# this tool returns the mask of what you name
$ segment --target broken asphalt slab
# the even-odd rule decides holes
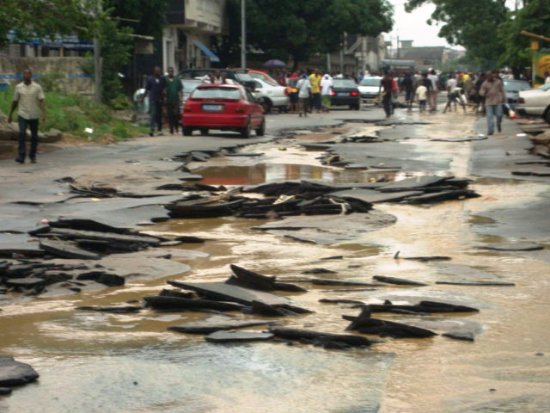
[[[282,220],[265,224],[253,228],[301,241],[327,245],[356,240],[363,234],[381,229],[394,224],[396,220],[395,216],[379,211],[373,210],[366,214],[356,214],[332,216],[309,216],[289,217]]]
[[[12,387],[24,385],[32,382],[38,379],[39,375],[30,365],[17,361],[13,357],[2,355],[0,355],[0,387]]]
[[[205,296],[213,299],[234,302],[246,305],[251,305],[256,301],[271,306],[291,305],[292,303],[289,299],[264,292],[249,289],[220,282],[200,283],[195,283],[175,281],[168,281],[169,284],[180,289],[195,291]]]

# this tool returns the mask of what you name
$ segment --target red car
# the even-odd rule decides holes
[[[243,138],[249,138],[253,129],[257,136],[263,136],[265,132],[265,118],[262,106],[256,102],[252,94],[241,85],[225,84],[201,84],[191,94],[184,105],[181,122],[184,136],[190,136],[195,129],[200,130],[201,134],[206,135],[210,129],[223,130],[230,130],[239,132]]]

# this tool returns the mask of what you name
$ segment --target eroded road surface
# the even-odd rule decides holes
[[[290,115],[273,115],[268,121],[276,136],[244,142],[231,136],[146,138],[108,147],[71,148],[42,155],[39,165],[16,166],[6,160],[0,163],[4,178],[0,200],[0,270],[4,273],[0,293],[0,352],[32,366],[41,377],[7,396],[0,396],[0,412],[307,412],[550,412],[549,249],[549,178],[511,175],[513,170],[539,160],[525,151],[530,146],[511,123],[504,123],[504,133],[487,138],[483,136],[483,119],[457,114],[419,115],[398,111],[391,123],[380,122],[381,111],[372,109],[298,120]],[[231,263],[274,279],[242,273],[252,287],[244,292],[233,284],[220,284],[232,276]],[[205,327],[239,328],[243,321],[244,334],[229,333],[231,344],[211,341],[229,338],[226,333],[205,340]],[[291,339],[283,327],[322,334],[316,339]],[[327,339],[322,333],[361,337],[370,343],[353,347],[354,339]],[[65,273],[64,280],[45,285],[39,280]],[[99,256],[92,260],[76,255],[92,250]],[[204,335],[183,333],[181,327],[204,331]],[[166,281],[186,284],[188,289],[173,288]],[[372,313],[358,317],[368,303]],[[277,282],[288,286],[268,292]],[[37,271],[46,262],[50,269]]]

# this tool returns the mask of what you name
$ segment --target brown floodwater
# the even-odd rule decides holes
[[[188,412],[353,413],[376,412],[550,412],[550,355],[548,251],[499,253],[475,249],[480,244],[506,241],[498,237],[479,234],[475,227],[498,225],[485,212],[492,209],[512,209],[545,195],[547,185],[514,181],[485,180],[474,187],[483,197],[462,202],[448,202],[428,208],[390,204],[377,205],[377,209],[396,215],[398,223],[348,242],[330,246],[301,243],[252,228],[265,222],[231,218],[199,220],[174,220],[151,227],[150,231],[200,236],[209,240],[204,244],[183,246],[209,255],[190,260],[191,272],[158,280],[129,280],[124,288],[112,288],[60,298],[31,298],[0,304],[0,351],[32,365],[40,374],[40,380],[0,399],[0,413],[129,412]],[[75,311],[75,306],[120,304],[158,293],[169,279],[212,281],[226,279],[232,263],[283,279],[300,275],[305,270],[322,266],[338,273],[324,277],[370,282],[373,275],[395,276],[425,282],[427,287],[391,287],[355,291],[343,288],[308,287],[308,293],[291,295],[296,304],[316,311],[312,314],[279,321],[284,325],[343,333],[347,324],[340,316],[359,312],[343,305],[319,304],[321,298],[403,302],[431,299],[476,306],[481,312],[470,315],[417,317],[383,314],[381,318],[406,321],[442,332],[451,326],[469,326],[480,333],[474,343],[452,340],[441,336],[420,340],[384,339],[367,350],[335,351],[297,344],[265,343],[241,345],[218,345],[206,343],[201,337],[166,332],[168,326],[209,319],[223,320],[229,316],[200,313],[143,311],[135,315],[103,314]],[[336,168],[320,166],[315,159],[318,154],[279,144],[263,144],[250,150],[266,152],[262,158],[218,158],[199,169],[209,184],[243,185],[283,179],[320,179],[329,182],[368,182],[372,177],[362,171],[343,172]],[[474,287],[435,285],[435,281],[464,278],[514,282],[516,287]],[[397,250],[403,256],[450,255],[452,263],[423,263],[392,258]],[[453,163],[454,174],[468,176],[468,161],[461,159]],[[455,144],[457,153],[467,156],[464,144]],[[345,259],[328,261],[322,258],[340,255]]]

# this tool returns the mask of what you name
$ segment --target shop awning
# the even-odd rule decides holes
[[[220,60],[217,55],[213,52],[205,45],[201,42],[195,39],[194,44],[194,45],[198,47],[203,53],[203,54],[209,58],[211,62],[217,63],[221,61]]]

